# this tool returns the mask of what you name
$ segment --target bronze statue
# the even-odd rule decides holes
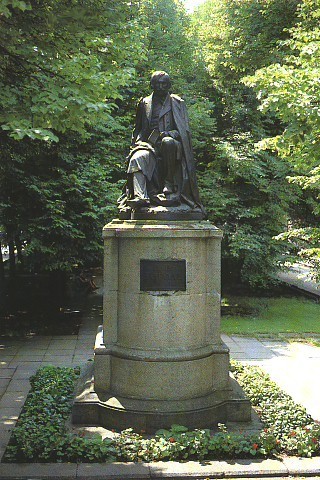
[[[202,217],[204,211],[200,201],[195,170],[195,162],[192,147],[188,116],[184,101],[179,96],[169,93],[171,85],[169,75],[163,71],[156,71],[151,78],[151,86],[153,93],[149,96],[140,100],[138,105],[135,126],[132,137],[131,150],[128,159],[126,194],[121,197],[119,206],[120,210],[129,207],[134,211],[154,205],[160,205],[166,207],[178,206],[182,204],[187,205],[189,209],[197,209],[202,211]]]

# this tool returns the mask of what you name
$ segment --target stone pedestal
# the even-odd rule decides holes
[[[74,406],[73,417],[75,422],[100,425],[112,428],[126,428],[131,427],[151,431],[177,423],[193,428],[208,427],[222,421],[250,421],[250,405],[229,377],[229,350],[220,338],[220,255],[221,231],[208,222],[172,221],[115,220],[103,228],[104,246],[104,323],[97,336],[94,361],[94,386],[79,394]]]

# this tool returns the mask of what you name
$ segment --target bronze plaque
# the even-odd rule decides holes
[[[157,260],[140,260],[140,291],[186,291],[186,260],[171,260],[167,261]]]

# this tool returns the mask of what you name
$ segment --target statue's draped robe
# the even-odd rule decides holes
[[[160,110],[158,123],[160,132],[168,132],[171,137],[179,143],[180,147],[180,159],[181,166],[179,170],[178,181],[178,191],[182,200],[191,206],[197,205],[201,206],[196,178],[195,167],[195,162],[192,149],[191,137],[188,116],[184,101],[179,96],[172,94],[168,94]],[[151,125],[153,93],[151,95],[140,100],[137,110],[136,122],[132,138],[132,145],[133,149],[129,156],[129,164],[128,173],[132,173],[140,169],[151,183],[152,178],[158,176],[157,161],[157,153],[155,149],[145,144],[139,144],[139,142],[147,142],[152,130]],[[130,163],[130,160],[136,158],[136,161]],[[134,155],[139,151],[139,155]]]

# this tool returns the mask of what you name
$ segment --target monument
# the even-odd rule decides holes
[[[73,422],[121,429],[131,427],[149,432],[176,424],[181,424],[191,428],[204,428],[228,421],[249,421],[251,414],[250,404],[229,374],[229,350],[220,338],[220,250],[222,232],[206,220],[206,214],[199,197],[187,110],[181,97],[169,93],[171,86],[170,77],[164,72],[155,72],[151,79],[152,94],[139,102],[127,167],[128,180],[125,191],[119,201],[119,218],[106,225],[103,230],[104,246],[104,305],[103,324],[98,331],[94,352],[94,371],[78,394],[73,407]]]

